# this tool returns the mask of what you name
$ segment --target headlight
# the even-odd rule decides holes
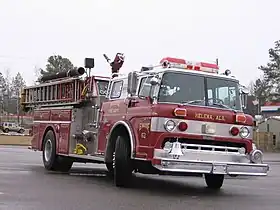
[[[259,150],[252,150],[252,152],[250,154],[250,158],[253,163],[262,163],[263,161],[263,153]]]
[[[173,144],[171,142],[167,141],[164,145],[164,149],[163,147],[164,150],[169,152],[171,149]]]
[[[175,126],[176,128],[176,123],[172,120],[167,120],[164,125],[164,127],[168,132],[172,132],[170,131],[174,130]]]
[[[245,154],[246,153],[246,149],[243,147],[242,147],[238,149],[239,153],[241,154]]]
[[[250,134],[250,132],[248,128],[247,127],[244,127],[240,128],[240,130],[239,135],[243,138],[247,138]]]

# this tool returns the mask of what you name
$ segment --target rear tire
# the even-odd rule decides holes
[[[208,187],[208,188],[216,190],[220,189],[222,187],[224,179],[224,175],[216,174],[205,174],[205,181]]]
[[[116,139],[115,154],[114,174],[114,179],[116,187],[127,187],[130,185],[132,176],[132,162],[130,156],[130,147],[128,139],[122,136],[118,136],[117,141]]]
[[[56,171],[67,172],[71,169],[73,163],[70,159],[56,155],[56,142],[55,137],[53,131],[49,130],[46,134],[43,141],[43,161],[45,169],[52,171]]]

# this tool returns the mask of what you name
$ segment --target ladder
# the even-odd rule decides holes
[[[83,95],[82,93],[85,87],[85,82],[78,77],[71,77],[63,80],[51,81],[37,85],[29,87],[23,88],[21,95],[21,105],[23,109],[28,108],[40,107],[55,106],[59,106],[72,105],[79,104],[83,99]]]

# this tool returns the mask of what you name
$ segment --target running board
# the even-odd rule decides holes
[[[68,154],[60,154],[60,153],[57,155],[64,156],[77,159],[84,160],[90,160],[87,162],[97,163],[105,164],[103,163],[105,163],[104,156],[96,155],[95,156],[91,155],[84,155]]]

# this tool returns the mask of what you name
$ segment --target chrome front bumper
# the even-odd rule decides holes
[[[242,154],[239,152],[218,151],[214,151],[194,149],[180,149],[183,147],[180,145],[176,145],[180,147],[170,149],[169,151],[162,149],[155,149],[154,151],[153,166],[161,171],[169,172],[202,173],[202,174],[207,173],[217,174],[232,175],[259,176],[266,176],[269,170],[269,165],[261,163],[260,164],[252,163],[250,155]],[[207,147],[205,144],[203,147]],[[186,147],[187,145],[183,145]]]

